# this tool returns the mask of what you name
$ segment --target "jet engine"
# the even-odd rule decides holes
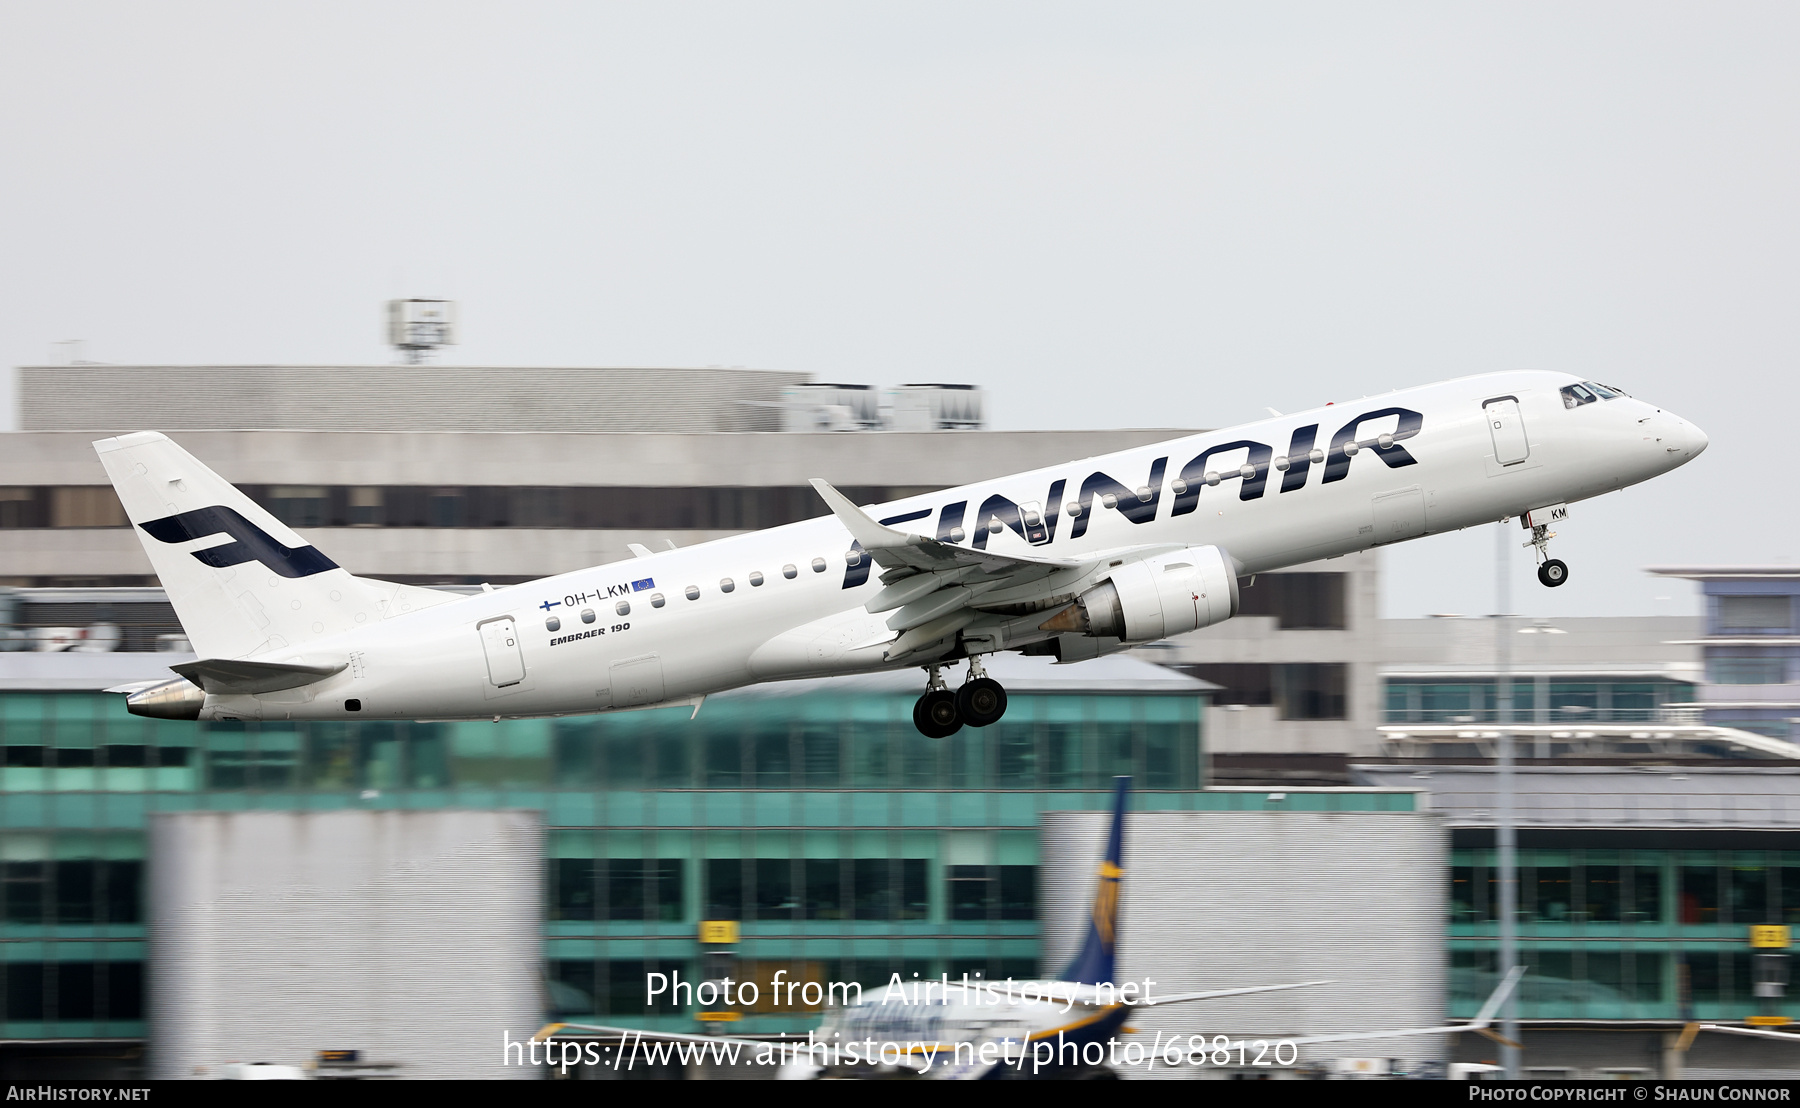
[[[1234,564],[1227,552],[1216,546],[1202,546],[1163,554],[1113,568],[1106,579],[1078,597],[1075,602],[1039,627],[1043,630],[1115,638],[1131,643],[1146,642],[1202,628],[1235,616],[1239,609],[1239,590]]]

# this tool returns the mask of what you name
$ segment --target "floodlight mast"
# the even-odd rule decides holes
[[[451,300],[397,299],[387,301],[387,342],[399,350],[405,364],[415,365],[424,363],[440,347],[455,344],[455,304]]]

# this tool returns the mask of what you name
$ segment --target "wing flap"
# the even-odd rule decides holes
[[[249,695],[292,689],[320,681],[345,669],[348,662],[331,665],[308,665],[296,663],[270,663],[236,659],[204,659],[168,667],[212,695]]]
[[[823,479],[813,478],[810,482],[865,554],[884,570],[885,586],[864,605],[868,613],[893,612],[886,624],[899,635],[885,652],[888,662],[928,652],[980,618],[983,598],[1004,597],[1009,603],[1038,581],[1066,571],[1086,572],[1096,561],[1018,556],[973,549],[886,527],[869,516]]]

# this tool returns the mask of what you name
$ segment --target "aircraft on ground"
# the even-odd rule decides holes
[[[1547,547],[1569,504],[1647,480],[1697,457],[1708,441],[1692,423],[1616,390],[1566,374],[1530,371],[1460,378],[859,509],[823,480],[813,481],[832,515],[681,549],[635,549],[636,558],[468,596],[353,576],[160,433],[143,432],[97,441],[96,450],[198,656],[171,681],[120,686],[133,713],[180,719],[501,719],[699,704],[707,694],[758,682],[918,666],[929,674],[913,718],[933,738],[998,721],[1006,709],[1006,691],[984,673],[983,656],[1010,649],[1071,662],[1206,627],[1238,612],[1240,579],[1283,567],[1517,516],[1530,531],[1544,585],[1561,586],[1569,570]],[[966,658],[965,680],[952,691],[941,670]]]
[[[872,1076],[912,1076],[945,1080],[1116,1076],[1119,1065],[1175,1068],[1198,1058],[1241,1069],[1292,1067],[1303,1045],[1486,1031],[1525,967],[1511,971],[1471,1022],[1431,1027],[1243,1041],[1198,1034],[1119,1042],[1133,1013],[1152,1007],[1331,984],[1322,980],[1183,993],[1158,993],[1153,981],[1121,981],[1116,975],[1124,834],[1130,778],[1120,777],[1082,945],[1058,978],[1048,981],[908,980],[895,973],[886,984],[863,983],[854,1003],[829,1006],[820,1027],[804,1040],[771,1041],[567,1022],[549,1024],[534,1037],[540,1042],[569,1033],[619,1037],[612,1050],[642,1051],[642,1044],[674,1041],[711,1046],[713,1056],[735,1044],[739,1058],[780,1060],[783,1079]],[[610,1062],[612,1056],[593,1051],[592,1057]]]

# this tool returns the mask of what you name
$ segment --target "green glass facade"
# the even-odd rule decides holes
[[[1752,956],[1747,929],[1756,924],[1800,924],[1800,850],[1571,849],[1520,849],[1518,856],[1520,961],[1530,967],[1521,984],[1519,1015],[1527,1019],[1671,1019],[1740,1020],[1763,1011],[1752,991]],[[1450,880],[1451,1015],[1472,1017],[1494,985],[1498,943],[1496,864],[1493,850],[1453,850]],[[1800,1019],[1800,997],[1791,992],[1775,1012]]]
[[[120,697],[94,693],[0,693],[0,976],[4,977],[1,1039],[141,1038],[145,1030],[145,828],[151,811],[526,807],[546,813],[545,973],[553,1012],[691,1029],[692,1014],[665,1005],[645,1020],[643,974],[674,971],[693,982],[719,969],[695,939],[701,919],[740,920],[734,978],[768,981],[778,968],[802,980],[886,979],[890,972],[1029,976],[1039,971],[1036,877],[1040,812],[1108,806],[1113,775],[1133,775],[1137,808],[1262,806],[1260,794],[1202,793],[1202,700],[1184,682],[1171,692],[1014,694],[1003,722],[936,741],[921,737],[910,722],[914,693],[819,690],[797,695],[742,694],[713,698],[692,721],[687,708],[570,719],[456,723],[179,723],[129,716]],[[804,1030],[814,1020],[789,1010],[747,1017],[744,1031]],[[1405,794],[1351,793],[1296,802],[1360,807],[1411,801]]]
[[[1653,721],[1662,717],[1666,705],[1692,700],[1693,684],[1658,678],[1590,676],[1566,677],[1517,677],[1512,683],[1513,721],[1569,724]],[[1497,717],[1497,682],[1492,678],[1432,678],[1395,676],[1384,679],[1384,721],[1389,724],[1426,723],[1493,722]]]

